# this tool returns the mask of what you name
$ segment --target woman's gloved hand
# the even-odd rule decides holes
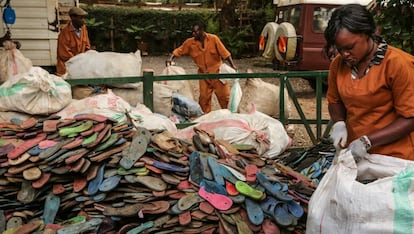
[[[332,130],[330,136],[330,137],[333,142],[334,147],[338,150],[344,148],[345,148],[347,141],[348,134],[347,133],[346,125],[344,121],[338,121],[332,126]]]
[[[368,154],[367,152],[371,147],[371,143],[368,137],[367,136],[363,136],[351,142],[348,148],[351,152],[356,162],[360,161],[363,158]]]

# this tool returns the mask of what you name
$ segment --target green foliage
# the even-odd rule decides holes
[[[252,30],[249,26],[246,29],[240,30],[236,28],[233,28],[224,32],[222,32],[219,36],[223,43],[231,52],[233,58],[240,58],[242,55],[244,51],[248,46],[248,42],[244,39],[247,37],[251,34]]]
[[[98,51],[111,51],[114,44],[114,51],[121,52],[129,52],[137,50],[137,40],[141,39],[150,44],[149,45],[150,54],[162,54],[169,53],[186,39],[191,36],[191,25],[196,21],[203,20],[206,24],[206,31],[220,36],[223,35],[226,41],[226,46],[236,57],[241,55],[245,52],[252,55],[252,51],[247,51],[246,43],[257,42],[261,31],[267,22],[264,10],[251,11],[252,17],[250,33],[254,37],[246,38],[240,37],[247,32],[235,28],[222,33],[221,32],[219,16],[220,12],[213,11],[209,9],[202,8],[198,9],[175,11],[167,11],[146,9],[135,6],[126,7],[124,6],[89,6],[84,8],[88,11],[88,16],[86,20],[91,41]]]
[[[414,2],[411,0],[378,0],[376,5],[373,10],[375,14],[375,18],[378,25],[381,35],[389,44],[394,46],[414,55]]]

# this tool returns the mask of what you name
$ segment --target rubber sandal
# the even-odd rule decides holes
[[[142,204],[143,206],[139,213],[141,213],[142,214],[141,218],[145,217],[142,215],[146,214],[162,214],[168,211],[170,207],[170,203],[167,201],[161,200],[157,200],[159,201],[154,201],[146,202]]]
[[[239,193],[238,195],[233,196],[229,196],[230,198],[233,202],[234,203],[239,204],[243,204],[245,201],[246,196],[243,195]]]
[[[245,175],[244,175],[235,169],[229,166],[222,164],[220,164],[224,167],[231,173],[232,173],[235,178],[237,178],[237,180],[244,181],[246,181],[246,179]]]
[[[214,180],[219,184],[223,186],[225,185],[224,179],[220,172],[221,168],[220,165],[216,159],[212,157],[209,157],[208,160],[208,164],[213,174]]]
[[[186,212],[179,214],[179,224],[183,226],[185,226],[191,223],[192,219],[191,220],[191,215],[190,211],[186,211]]]
[[[196,193],[190,193],[180,198],[177,203],[177,208],[182,211],[186,211],[197,204],[203,201],[203,199]]]
[[[294,220],[293,216],[291,216],[288,210],[287,202],[277,201],[275,205],[274,212],[274,216],[273,216],[275,220],[278,224],[283,226],[287,226],[291,225]]]
[[[237,181],[235,185],[237,190],[239,191],[239,193],[257,200],[261,199],[263,196],[263,192],[259,190],[255,189],[246,183],[242,181]]]
[[[199,209],[203,212],[207,214],[213,214],[214,212],[214,208],[210,203],[206,201],[203,201],[199,203]]]
[[[253,234],[252,230],[250,228],[246,222],[244,221],[239,213],[234,213],[236,214],[231,214],[230,216],[234,221],[237,228],[237,233],[240,234]]]
[[[24,162],[29,159],[32,155],[31,155],[27,152],[24,153],[20,156],[14,159],[8,159],[8,164],[11,166],[15,166],[20,164]]]
[[[87,186],[88,182],[85,177],[81,176],[76,176],[73,183],[73,190],[75,193],[80,192]]]
[[[46,172],[42,172],[41,175],[41,177],[37,180],[32,182],[32,187],[36,189],[40,189],[41,188],[49,181],[51,177],[51,173]]]
[[[230,183],[235,184],[238,180],[224,165],[220,164],[219,163],[220,167],[220,171],[219,171],[222,177],[227,181],[232,182]]]
[[[249,182],[255,182],[256,180],[256,173],[260,172],[259,171],[258,167],[254,164],[249,164],[245,166],[246,176],[246,181]]]
[[[227,192],[228,195],[233,196],[237,196],[239,193],[236,188],[234,184],[229,182],[229,181],[224,182],[226,183],[225,188]]]
[[[206,191],[205,191],[204,187],[200,187],[199,191],[198,192],[199,196],[205,199],[206,200],[213,206],[217,209],[220,210],[226,210],[230,209],[233,203],[231,199],[230,198],[226,196],[221,194],[209,193]]]
[[[34,181],[40,178],[42,173],[42,171],[37,167],[32,167],[23,171],[23,178],[28,181]]]
[[[57,126],[59,122],[60,124],[60,120],[45,120],[43,123],[43,132],[48,133],[52,133],[57,131]]]
[[[148,221],[144,223],[143,223],[140,225],[131,229],[127,232],[125,233],[128,234],[137,234],[142,232],[153,227],[154,224],[153,221]]]
[[[39,158],[42,159],[47,159],[53,155],[57,154],[58,151],[65,145],[73,141],[74,140],[73,138],[69,138],[59,142],[53,146],[44,150],[39,153]],[[52,160],[54,158],[53,156]]]
[[[44,206],[43,215],[43,221],[45,225],[49,224],[53,224],[58,211],[60,206],[60,197],[53,194],[54,193],[49,193],[46,197]]]
[[[0,146],[0,156],[4,156],[6,155],[15,148],[14,144],[10,143]]]
[[[120,162],[120,165],[126,169],[130,169],[134,164],[146,151],[147,146],[150,141],[151,134],[147,129],[143,128],[138,128],[134,137],[129,147],[122,152],[122,158]]]
[[[108,120],[108,117],[104,116],[105,115],[95,114],[78,114],[74,116],[74,119],[79,121],[80,120],[90,120],[98,122],[104,122]]]
[[[304,211],[301,205],[297,202],[293,200],[287,202],[287,206],[288,210],[294,217],[299,218],[303,216],[304,212]]]
[[[107,124],[100,132],[94,132],[97,133],[97,136],[94,141],[86,145],[87,148],[91,148],[96,146],[97,145],[102,141],[104,140],[104,138],[108,137],[109,140],[111,133],[111,125]]]
[[[276,179],[273,183],[269,181],[263,173],[259,172],[256,175],[257,181],[258,181],[260,185],[264,187],[267,193],[283,201],[289,201],[293,200],[293,197],[286,193],[287,189],[287,184],[283,183]]]
[[[103,180],[103,177],[105,169],[105,164],[102,164],[99,168],[95,177],[95,178],[90,181],[89,181],[87,190],[88,194],[88,195],[92,195],[96,194],[99,190],[99,187]]]
[[[156,191],[163,191],[167,189],[167,184],[161,179],[156,177],[150,176],[136,176],[128,175],[124,178],[128,181],[137,182],[146,186],[146,187]]]
[[[263,223],[264,217],[263,211],[258,203],[248,198],[246,198],[245,201],[246,210],[248,215],[248,217],[251,223],[255,224],[253,225],[259,225]]]
[[[108,207],[104,207],[104,209],[102,213],[107,216],[129,217],[137,216],[139,211],[143,208],[143,205],[138,203],[136,204],[127,205],[118,208],[109,206]]]
[[[33,118],[35,117],[31,117],[25,120],[20,124],[20,128],[24,129],[25,130],[26,130],[33,127],[38,123],[37,119]]]
[[[200,184],[200,183],[203,178],[203,168],[201,164],[201,157],[199,152],[198,151],[194,151],[190,154],[189,159],[190,174],[189,177],[190,181],[191,181],[197,184],[197,185]]]
[[[77,122],[78,125],[73,127],[64,127],[58,130],[60,136],[74,136],[78,135],[78,133],[89,130],[93,125],[93,121],[88,120],[84,122]]]
[[[99,186],[99,191],[104,192],[108,192],[112,190],[117,187],[122,177],[123,176],[117,175],[113,176],[112,176],[103,180],[101,184]]]
[[[202,177],[209,180],[213,180],[213,174],[208,164],[208,158],[213,156],[207,153],[201,152],[200,153],[200,159],[201,167]]]
[[[40,142],[39,141],[38,148],[41,150],[43,150],[51,147],[57,144],[57,141],[54,140],[50,140],[46,139],[44,140]]]
[[[180,172],[185,173],[189,171],[189,167],[182,167],[167,163],[158,161],[148,157],[143,157],[139,159],[141,160],[140,161],[146,162],[145,163],[156,167],[163,170],[174,172]]]
[[[246,210],[244,209],[240,209],[239,213],[241,218],[248,226],[251,231],[253,231],[253,233],[259,233],[262,229],[261,225],[255,225],[250,221]]]
[[[102,151],[108,148],[113,145],[116,146],[120,145],[126,142],[126,139],[122,138],[120,140],[120,134],[118,133],[114,133],[105,141],[101,142],[95,149],[95,151]]]
[[[210,193],[215,193],[224,195],[228,195],[226,188],[219,184],[213,181],[206,180],[202,180],[200,183],[200,187],[203,187],[204,185],[205,190]]]
[[[279,234],[281,233],[279,227],[273,222],[269,219],[265,219],[262,224],[262,230],[264,234]]]
[[[36,137],[25,141],[21,144],[16,147],[7,154],[7,157],[10,159],[14,159],[18,157],[33,147],[37,145],[37,144],[45,139],[46,139],[47,134],[45,133],[40,133],[42,134],[38,134]]]
[[[29,234],[33,232],[39,228],[43,223],[41,220],[33,220],[29,222],[25,224],[24,224],[13,233],[25,234]]]

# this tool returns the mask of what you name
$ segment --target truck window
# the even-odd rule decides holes
[[[316,7],[315,6],[313,13],[313,31],[318,32],[324,32],[324,31],[326,28],[329,20],[331,16],[334,9],[335,8]]]
[[[300,11],[301,11],[300,7],[294,7],[296,8],[291,8],[289,20],[288,22],[289,22],[297,29],[299,28],[300,16]]]

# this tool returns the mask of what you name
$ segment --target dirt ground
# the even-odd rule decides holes
[[[290,80],[306,118],[311,119],[316,119],[316,98],[315,91],[310,86],[307,80],[299,78],[290,79]],[[262,57],[251,57],[253,58],[234,59],[234,61],[241,73],[245,73],[247,68],[252,69],[254,73],[270,73],[274,71],[270,65],[271,65],[270,61]],[[294,147],[303,147],[312,146],[312,143],[303,125],[291,125],[287,127],[287,131],[292,138]],[[165,61],[169,58],[168,54],[164,56],[142,56],[142,69],[153,69],[155,75],[160,75],[165,66]],[[189,57],[181,57],[175,59],[176,65],[184,68],[187,74],[193,74],[197,73],[197,68]],[[328,119],[329,115],[327,109],[327,105],[325,97],[322,98],[322,113],[323,119]],[[198,99],[199,94],[198,85],[198,81],[191,81],[192,87],[194,91],[194,96]],[[292,118],[299,119],[299,115],[295,107],[293,106],[291,114]],[[280,83],[278,79],[273,79],[269,78],[263,80],[270,83],[276,84]],[[216,110],[220,108],[214,95],[213,100],[213,110]],[[241,79],[240,82],[242,89],[246,80]],[[314,127],[313,129],[314,133],[316,134]]]

